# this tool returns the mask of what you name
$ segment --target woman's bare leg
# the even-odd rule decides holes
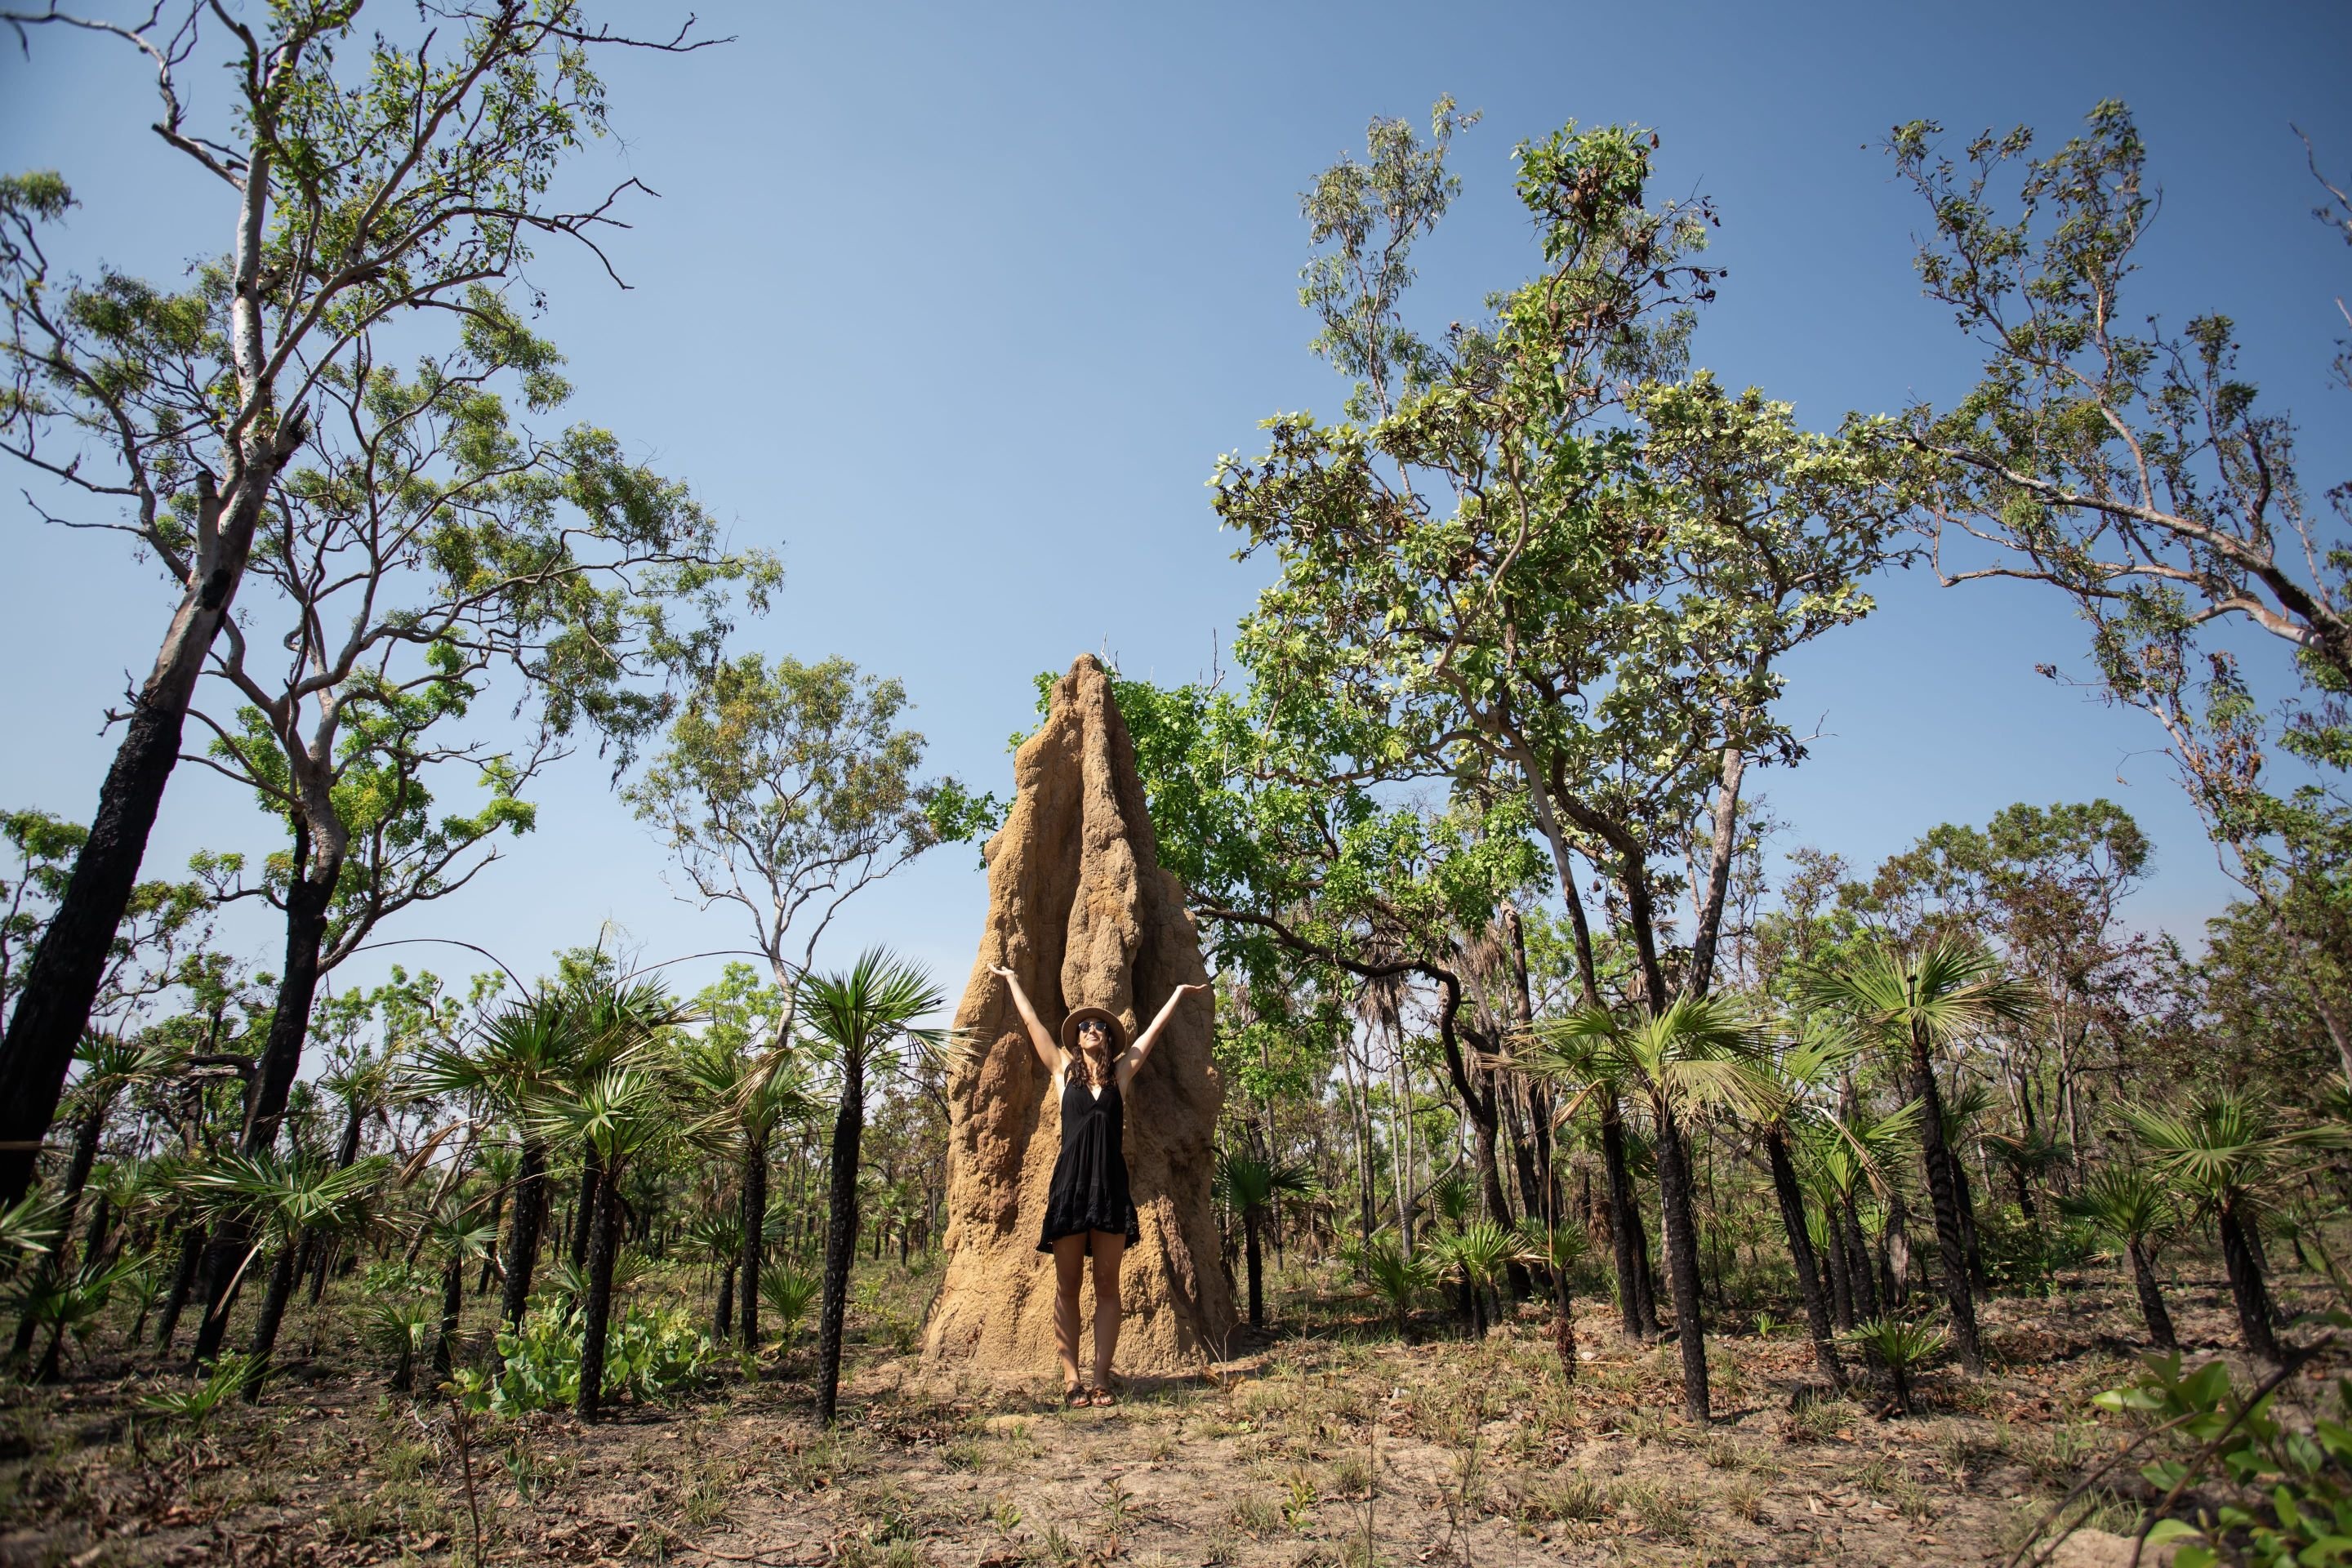
[[[1055,1239],[1053,1249],[1057,1285],[1054,1318],[1056,1348],[1066,1391],[1078,1387],[1081,1380],[1077,1356],[1079,1300],[1087,1237],[1082,1233]]]
[[[1118,1278],[1127,1241],[1122,1234],[1097,1231],[1091,1233],[1096,1308],[1094,1321],[1094,1387],[1108,1389],[1123,1310]]]

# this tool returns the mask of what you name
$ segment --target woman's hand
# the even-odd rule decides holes
[[[1007,966],[992,964],[989,966],[990,973],[1017,982],[1017,978],[1014,972]]]
[[[1181,984],[1175,988],[1177,994],[1205,993],[1210,992],[1213,988],[1210,984],[1203,983]]]

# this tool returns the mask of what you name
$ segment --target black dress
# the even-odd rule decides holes
[[[1061,1096],[1062,1144],[1052,1178],[1039,1251],[1051,1252],[1056,1238],[1098,1231],[1123,1235],[1130,1245],[1139,1242],[1139,1216],[1129,1193],[1129,1173],[1123,1152],[1123,1100],[1115,1076],[1097,1097],[1075,1075],[1071,1075]]]

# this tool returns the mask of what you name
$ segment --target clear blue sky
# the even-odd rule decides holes
[[[747,644],[811,658],[839,653],[908,682],[936,765],[1003,794],[1007,734],[1029,723],[1033,672],[1105,647],[1131,673],[1181,679],[1202,672],[1263,579],[1216,531],[1203,484],[1219,452],[1257,447],[1256,421],[1279,409],[1336,413],[1342,390],[1309,355],[1294,288],[1306,247],[1296,195],[1379,114],[1423,119],[1440,92],[1486,115],[1456,146],[1465,199],[1424,254],[1419,308],[1442,325],[1533,265],[1508,153],[1565,121],[1637,121],[1663,133],[1661,192],[1712,195],[1730,278],[1699,332],[1698,361],[1790,401],[1811,424],[1963,388],[1974,362],[1908,267],[1919,211],[1874,146],[1896,121],[1934,116],[1960,134],[2024,121],[2063,138],[2097,99],[2121,96],[2137,111],[2166,198],[2138,302],[2172,319],[2219,307],[2240,319],[2265,395],[2299,412],[2312,489],[2345,479],[2352,410],[2324,384],[2351,256],[2316,223],[2296,122],[2339,173],[2352,166],[2352,12],[2339,5],[865,6],[704,5],[706,23],[740,41],[683,58],[614,57],[608,71],[620,143],[591,151],[580,177],[637,175],[659,193],[613,247],[630,292],[561,252],[532,267],[588,416],[695,487],[740,540],[782,552],[788,590]],[[1804,770],[1759,779],[1792,834],[1867,866],[1939,821],[1979,822],[2008,802],[2116,797],[2152,832],[2160,862],[2133,916],[2191,938],[2228,894],[2147,724],[2034,676],[2036,662],[2080,665],[2081,631],[2055,600],[2021,589],[1944,590],[1917,578],[1883,584],[1879,617],[1813,647],[1792,672],[1791,709],[1825,731]],[[151,658],[173,595],[106,537],[41,529],[8,475],[0,498],[11,567],[0,576],[0,800],[87,817],[110,748],[98,716]],[[150,81],[126,49],[52,31],[0,59],[0,164],[60,169],[83,199],[59,251],[169,276],[229,240],[226,204],[154,140]],[[737,921],[675,900],[662,855],[583,757],[545,781],[540,829],[456,900],[398,918],[383,934],[478,940],[525,971],[615,919],[655,957],[742,944]],[[887,940],[961,986],[986,898],[972,851],[950,847],[854,906],[830,952]],[[150,874],[173,872],[192,849],[275,847],[246,796],[183,768],[152,845]],[[392,955],[462,974],[470,955],[415,947]],[[240,924],[253,954],[274,967],[276,932]]]

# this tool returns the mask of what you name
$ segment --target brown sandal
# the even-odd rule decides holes
[[[1064,1408],[1077,1408],[1088,1406],[1092,1402],[1090,1393],[1081,1384],[1075,1383],[1066,1385],[1064,1395]]]
[[[1087,1402],[1090,1406],[1104,1407],[1115,1405],[1119,1402],[1111,1388],[1107,1384],[1097,1387],[1089,1394]]]

